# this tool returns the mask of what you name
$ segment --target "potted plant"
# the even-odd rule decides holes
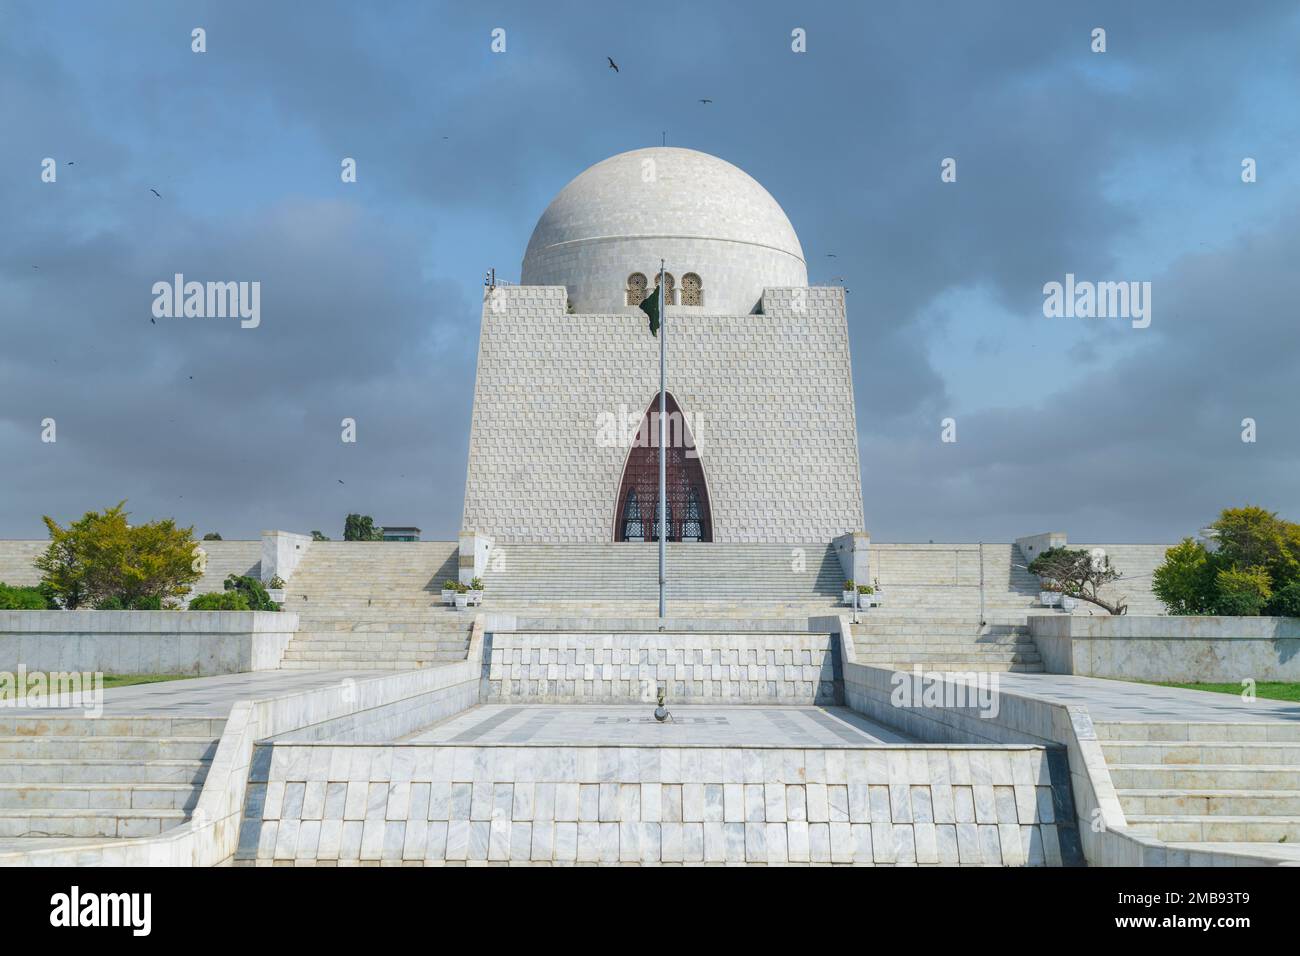
[[[1077,599],[1066,594],[1062,593],[1060,599],[1060,605],[1062,610],[1068,613],[1073,612],[1077,606]]]
[[[456,580],[448,579],[443,582],[441,593],[442,603],[446,606],[453,606],[455,597],[459,585]]]
[[[454,599],[454,604],[457,609],[467,609],[470,599],[469,588],[463,584],[457,584]]]
[[[474,577],[469,584],[469,590],[471,598],[470,605],[481,605],[485,588],[481,578]]]
[[[280,576],[274,575],[270,581],[266,585],[267,593],[271,600],[282,605],[285,601],[286,584]]]
[[[1044,581],[1040,586],[1040,602],[1043,607],[1056,607],[1060,606],[1062,596],[1060,587],[1057,583],[1050,581]]]
[[[867,585],[859,585],[857,589],[858,595],[858,604],[859,608],[864,609],[869,608],[872,602],[871,598],[874,593],[874,587]]]
[[[842,603],[846,606],[853,606],[855,598],[856,590],[855,583],[851,580],[846,580],[843,585],[842,592]]]

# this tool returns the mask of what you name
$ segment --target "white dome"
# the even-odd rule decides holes
[[[655,147],[621,153],[592,166],[571,181],[546,208],[532,235],[521,267],[523,285],[566,285],[574,311],[585,314],[629,311],[627,291],[630,276],[641,273],[653,290],[661,257],[679,295],[677,301],[686,305],[684,279],[689,273],[699,279],[701,305],[688,311],[713,314],[748,314],[758,305],[764,287],[807,287],[807,271],[798,237],[780,206],[758,182],[733,164],[699,151],[672,147]]]

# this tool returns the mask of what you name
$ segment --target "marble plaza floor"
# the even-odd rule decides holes
[[[1158,686],[1108,679],[1050,674],[999,673],[998,687],[1005,692],[1031,695],[1067,704],[1086,705],[1094,721],[1206,722],[1210,723],[1300,721],[1300,703],[1263,699],[1246,702],[1238,695]]]
[[[106,689],[104,693],[104,714],[110,716],[191,717],[226,717],[237,700],[266,699],[328,686],[342,680],[378,677],[391,671],[375,670],[277,670],[233,674],[140,684]],[[0,710],[0,717],[29,717],[43,714],[81,716],[82,707],[60,708],[6,707]]]
[[[607,705],[495,704],[478,706],[402,738],[402,742],[417,743],[537,746],[606,745],[809,748],[814,747],[842,748],[913,742],[913,738],[864,718],[844,707],[735,705],[731,706],[680,705],[669,708],[672,719],[661,724],[652,717],[653,705]]]

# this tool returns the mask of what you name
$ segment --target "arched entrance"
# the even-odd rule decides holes
[[[707,486],[701,461],[685,418],[671,393],[666,393],[666,536],[669,541],[711,542],[713,529]],[[650,404],[632,440],[616,499],[614,541],[658,541],[659,465],[659,398],[657,394]]]

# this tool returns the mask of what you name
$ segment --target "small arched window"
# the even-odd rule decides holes
[[[647,279],[644,274],[637,272],[629,275],[627,286],[627,306],[639,306],[646,296],[647,284]]]
[[[683,277],[681,302],[682,306],[703,306],[702,283],[700,277],[694,273],[686,273]]]
[[[665,303],[669,305],[676,305],[676,293],[675,280],[672,274],[664,273],[664,283]],[[656,273],[655,280],[655,292],[658,291],[659,278]]]

